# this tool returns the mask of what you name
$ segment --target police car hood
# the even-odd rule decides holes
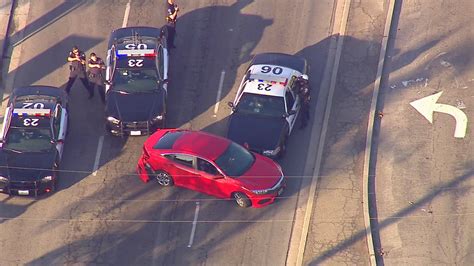
[[[112,116],[126,122],[135,121],[147,121],[159,115],[163,112],[163,106],[162,93],[158,91],[157,92],[153,92],[125,94],[113,91],[107,94],[107,106],[106,108],[107,116]]]
[[[284,135],[286,124],[286,120],[282,117],[272,117],[257,115],[242,114],[234,111],[230,118],[228,133],[228,138],[242,145],[245,143],[249,144],[250,149],[261,153],[264,150],[272,150],[278,147],[280,139]]]
[[[49,150],[51,151],[34,153],[17,153],[4,150],[0,151],[0,175],[5,177],[12,181],[35,181],[52,174],[52,168],[55,162],[55,149]]]

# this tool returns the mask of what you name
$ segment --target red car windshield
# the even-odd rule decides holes
[[[255,156],[243,147],[237,144],[232,142],[227,148],[224,153],[219,156],[215,161],[218,166],[227,176],[232,177],[238,177],[242,175],[251,167],[255,160]]]

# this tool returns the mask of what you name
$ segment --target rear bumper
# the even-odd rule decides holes
[[[142,155],[138,161],[136,170],[137,170],[138,177],[144,182],[146,183],[150,180],[153,175],[154,171],[153,170],[149,165],[149,164],[145,162],[145,160]]]

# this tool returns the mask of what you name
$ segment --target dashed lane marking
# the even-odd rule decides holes
[[[219,84],[218,89],[218,90],[216,98],[216,103],[214,109],[214,113],[213,117],[216,117],[218,112],[221,95],[222,93],[223,83],[225,75],[225,71],[223,69],[220,76]]]
[[[130,12],[131,4],[131,0],[129,0],[127,4],[126,3],[126,7],[123,20],[122,27],[126,27],[127,25]]]
[[[98,145],[96,155],[94,164],[93,169],[93,174],[91,175],[95,176],[97,175],[100,159],[103,145],[104,137],[103,135],[99,137]]]
[[[187,247],[189,248],[193,246],[192,245],[194,241],[194,239],[196,228],[198,217],[199,212],[200,204],[199,202],[196,202],[196,206],[194,216],[193,222],[192,224],[192,228],[188,245]]]

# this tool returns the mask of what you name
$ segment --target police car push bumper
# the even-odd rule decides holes
[[[6,177],[0,175],[0,192],[6,193],[11,195],[28,196],[36,196],[47,193],[52,192],[56,189],[55,186],[56,179],[53,175],[49,175],[44,177],[39,180],[33,181],[11,181]]]
[[[147,135],[152,133],[162,126],[163,122],[163,115],[159,115],[149,121],[141,121],[127,122],[123,122],[116,118],[111,116],[107,117],[107,128],[112,134],[117,135],[127,135],[134,136]]]

